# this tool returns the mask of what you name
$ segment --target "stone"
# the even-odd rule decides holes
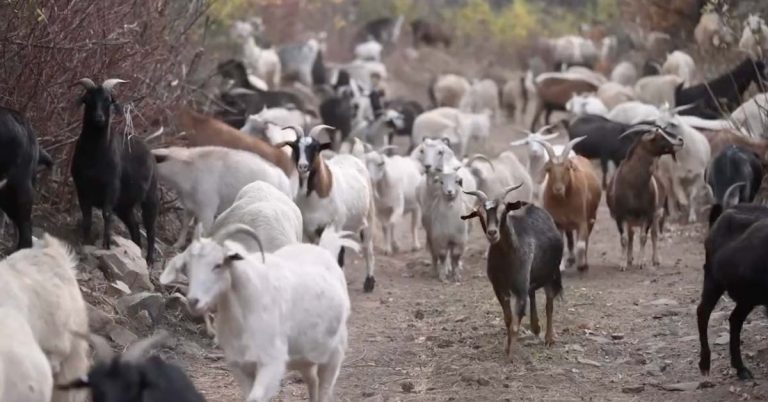
[[[612,335],[611,333],[611,338],[614,340],[623,340],[625,336],[623,333],[613,333]]]
[[[125,348],[139,340],[139,337],[127,329],[118,325],[113,324],[109,329],[108,332],[110,339],[111,339],[123,348]]]
[[[661,388],[668,391],[694,391],[700,387],[701,383],[697,381],[692,382],[687,382],[672,384],[665,384],[661,385]]]
[[[146,311],[149,315],[153,323],[157,324],[162,316],[165,306],[162,295],[158,293],[144,292],[128,295],[118,299],[117,304],[118,312],[129,317],[134,317],[142,311]]]
[[[666,306],[678,305],[678,302],[674,300],[666,298],[661,298],[647,303],[651,305]]]
[[[109,250],[99,249],[91,252],[97,259],[99,268],[110,283],[119,280],[123,282],[133,291],[150,291],[154,289],[149,277],[148,267],[140,249],[136,244],[129,240],[119,236],[112,236],[112,239],[115,244]]]
[[[598,362],[588,359],[581,357],[577,357],[576,361],[582,364],[589,365],[595,367],[602,367],[602,364]]]
[[[89,326],[90,330],[95,333],[103,333],[110,325],[114,324],[113,318],[108,314],[100,310],[89,304],[86,304]]]
[[[490,380],[484,377],[481,377],[477,378],[477,383],[481,386],[487,386],[491,384]]]
[[[622,388],[622,392],[628,394],[637,394],[641,393],[645,390],[645,386],[643,384],[639,384],[637,385],[627,386]]]
[[[714,344],[719,345],[725,345],[729,344],[730,338],[729,334],[727,333],[722,333],[714,340]]]
[[[402,391],[406,393],[410,393],[414,391],[415,390],[415,386],[413,382],[411,381],[405,381],[400,384]]]
[[[415,319],[419,320],[423,320],[425,317],[425,315],[423,311],[419,309],[414,313],[414,315]]]

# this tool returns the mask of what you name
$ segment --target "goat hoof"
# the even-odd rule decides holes
[[[739,379],[742,380],[750,380],[754,379],[753,375],[750,370],[746,368],[742,368],[737,370],[737,374]]]
[[[710,372],[710,361],[708,357],[705,357],[700,359],[699,365],[700,371],[703,376],[708,376]]]
[[[549,337],[545,337],[545,346],[550,347],[554,345],[555,343],[555,341],[554,336],[547,336]]]
[[[626,271],[628,266],[626,265],[628,264],[622,264],[619,266],[619,270],[622,272]]]
[[[364,282],[364,286],[363,288],[364,292],[369,293],[373,291],[375,286],[375,278],[372,276],[367,276]]]
[[[585,265],[578,266],[577,269],[580,272],[585,272],[589,270],[589,268],[588,264],[583,264]]]

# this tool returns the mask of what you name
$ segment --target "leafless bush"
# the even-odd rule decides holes
[[[186,82],[194,72],[202,54],[196,47],[206,32],[200,21],[209,6],[209,0],[109,0],[87,1],[65,0],[5,0],[0,6],[0,104],[18,110],[31,120],[43,146],[56,159],[57,171],[53,180],[44,180],[40,202],[66,207],[70,203],[59,200],[71,198],[68,169],[73,144],[79,134],[81,113],[77,100],[81,89],[71,85],[81,78],[88,77],[100,82],[107,78],[121,78],[130,82],[119,87],[118,101],[124,104],[132,103],[133,121],[136,135],[153,131],[168,120],[169,113],[185,94]],[[116,116],[113,122],[113,132],[124,133],[125,119]]]

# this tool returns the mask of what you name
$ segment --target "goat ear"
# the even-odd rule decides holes
[[[320,144],[320,150],[331,150],[332,148],[332,144],[331,142],[328,142]]]
[[[225,258],[225,262],[230,263],[236,261],[240,261],[244,259],[244,257],[239,252],[235,251],[229,251],[226,256]]]
[[[652,132],[648,132],[642,135],[641,139],[644,141],[650,141],[654,139],[656,135],[654,131],[650,131]]]
[[[467,220],[479,217],[480,216],[478,211],[476,209],[474,210],[468,214],[461,216],[460,217],[461,220]]]
[[[281,149],[286,146],[293,146],[293,142],[291,141],[285,141],[274,144],[274,145],[276,148]]]
[[[165,162],[169,159],[169,155],[168,154],[163,152],[163,153],[152,152],[153,155],[157,164],[160,164]]]
[[[81,377],[66,384],[62,384],[56,385],[56,388],[60,390],[81,389],[90,387],[90,384],[86,375]]]

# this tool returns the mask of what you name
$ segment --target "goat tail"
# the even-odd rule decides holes
[[[343,247],[346,247],[358,252],[360,248],[359,243],[349,237],[354,235],[354,233],[349,231],[338,231],[332,227],[328,227],[323,232],[318,243],[320,247],[328,251],[335,259]]]

